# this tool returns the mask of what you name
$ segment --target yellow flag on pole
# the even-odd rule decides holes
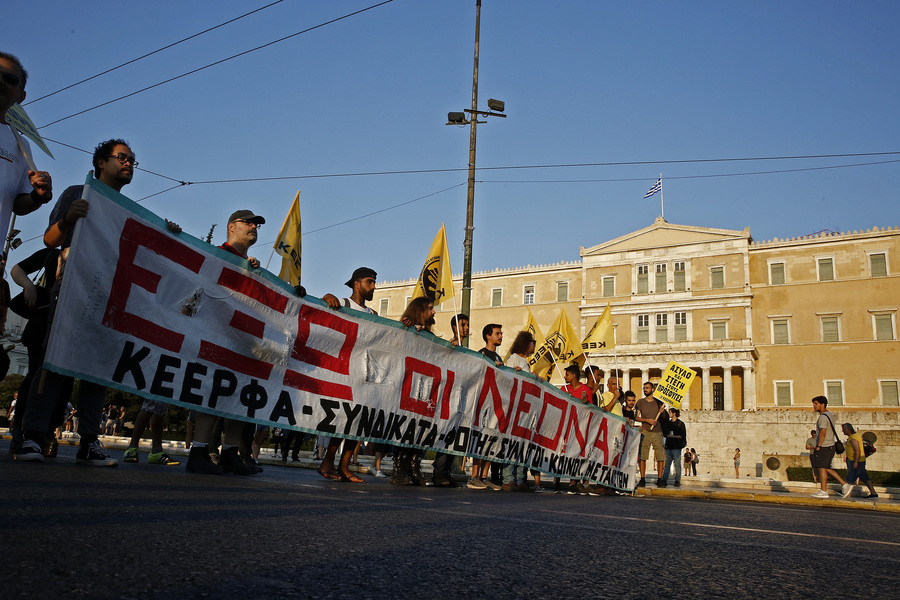
[[[602,351],[615,348],[615,344],[614,333],[611,316],[610,304],[608,303],[606,307],[590,331],[582,342],[581,346],[584,352],[595,351]]]
[[[299,206],[299,191],[298,191],[288,213],[274,246],[275,251],[282,256],[282,263],[279,278],[295,286],[300,283],[301,273],[301,218]]]
[[[579,338],[564,309],[561,309],[558,317],[554,322],[543,343],[536,347],[535,354],[528,360],[533,373],[540,375],[553,366],[555,361],[568,362],[576,361],[583,353]]]
[[[412,299],[423,296],[433,299],[436,306],[455,295],[449,258],[444,224],[443,223],[431,246],[426,260],[412,296]]]

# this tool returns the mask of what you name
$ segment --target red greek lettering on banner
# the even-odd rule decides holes
[[[357,340],[358,326],[355,322],[341,318],[332,311],[325,311],[308,304],[303,304],[300,309],[298,319],[298,333],[290,358],[311,366],[321,368],[349,379],[349,368],[350,356]],[[349,401],[353,401],[352,388],[348,385],[319,379],[291,369],[287,369],[284,378],[284,385],[315,394]],[[330,355],[308,345],[311,333],[310,324],[316,325],[337,334],[342,338],[340,350],[336,356]]]
[[[555,452],[559,445],[559,440],[561,436],[569,404],[567,400],[551,393],[545,390],[541,410],[532,440],[536,444]],[[560,414],[558,422],[557,430],[552,438],[545,436],[541,433],[548,407],[559,410]]]
[[[533,396],[538,399],[540,399],[542,392],[541,388],[534,382],[523,380],[517,405],[513,413],[511,434],[526,440],[531,440],[531,430],[520,425],[520,416],[523,414],[528,415],[531,411],[531,403],[526,400],[526,396]]]
[[[201,340],[198,358],[209,361],[237,372],[262,380],[267,380],[274,365],[270,362],[247,356],[245,352],[239,352],[205,340]],[[287,305],[287,297],[260,281],[245,274],[229,268],[222,268],[217,284],[283,314]],[[229,323],[229,327],[260,340],[264,338],[265,322],[236,308]]]
[[[151,293],[156,294],[162,275],[135,264],[138,249],[142,247],[197,274],[205,259],[202,254],[178,242],[172,235],[142,224],[130,217],[125,223],[120,234],[118,259],[106,308],[101,322],[105,326],[140,339],[173,353],[180,352],[184,339],[184,334],[166,328],[127,311],[127,303],[133,287],[138,286]]]

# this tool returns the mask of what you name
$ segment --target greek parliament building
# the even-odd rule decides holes
[[[876,437],[879,452],[871,458],[870,468],[900,468],[900,344],[897,327],[900,298],[900,230],[896,227],[755,242],[748,228],[740,231],[670,224],[660,217],[647,228],[580,250],[580,261],[475,273],[472,280],[470,348],[481,348],[481,327],[490,322],[504,325],[503,355],[531,312],[545,334],[563,307],[583,338],[609,302],[616,336],[615,358],[612,351],[588,354],[588,363],[600,366],[608,377],[617,364],[624,389],[640,390],[643,381],[657,381],[671,359],[694,369],[697,375],[682,408],[689,427],[689,445],[712,454],[705,465],[728,465],[737,446],[748,459],[768,454],[801,455],[814,420],[810,398],[824,394],[839,423],[845,418]],[[372,305],[383,317],[399,318],[409,300],[415,279],[397,282],[379,282]],[[449,300],[438,307],[436,333],[449,340],[453,303]],[[758,475],[767,469],[761,460],[755,467]],[[453,277],[459,295],[462,277]]]

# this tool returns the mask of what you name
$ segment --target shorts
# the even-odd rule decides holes
[[[864,461],[858,463],[858,466],[855,470],[852,466],[853,463],[848,460],[847,463],[847,468],[846,481],[850,484],[855,484],[858,480],[862,483],[869,483],[871,480],[867,473],[865,463]]]
[[[166,415],[170,404],[150,399],[145,399],[140,409],[146,411],[154,415],[162,417]]]
[[[666,460],[662,431],[643,432],[641,445],[640,458],[645,461],[649,459],[650,447],[653,444],[655,460],[658,462]]]
[[[834,456],[834,446],[823,446],[817,450],[813,450],[811,454],[811,463],[813,468],[824,469],[830,469],[832,460]]]

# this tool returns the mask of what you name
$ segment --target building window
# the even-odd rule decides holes
[[[789,319],[772,319],[772,344],[789,344]]]
[[[649,330],[650,314],[637,315],[637,343],[649,343]]]
[[[637,294],[649,294],[649,265],[637,265],[637,279],[638,281]]]
[[[825,396],[827,397],[829,406],[843,406],[843,381],[825,381]]]
[[[676,261],[674,264],[674,291],[678,292],[682,292],[686,290],[685,273],[685,261]]]
[[[659,263],[655,265],[656,272],[655,287],[655,293],[665,293],[667,290],[667,265],[664,263]]]
[[[382,298],[380,301],[380,306],[379,313],[383,316],[388,314],[389,310],[389,298]]]
[[[412,298],[411,294],[410,296],[405,296],[405,302],[404,306],[408,307],[412,299]]]
[[[666,313],[658,313],[656,316],[656,342],[668,342],[668,321]]]
[[[893,380],[882,380],[880,383],[882,406],[900,406],[900,382]]]
[[[835,278],[833,260],[832,258],[821,258],[817,260],[819,281],[823,282],[826,281],[833,281]]]
[[[869,255],[870,269],[871,277],[886,277],[887,275],[886,253],[875,253]]]
[[[611,277],[602,277],[602,293],[603,297],[615,297],[615,277],[609,276]]]
[[[525,285],[523,291],[524,304],[529,305],[534,304],[535,296],[535,285]]]
[[[557,282],[557,302],[561,303],[568,302],[568,282]]]
[[[715,321],[711,323],[711,340],[723,340],[727,339],[727,321]]]
[[[890,341],[895,339],[894,333],[893,318],[893,314],[874,314],[875,340],[878,341]]]
[[[774,381],[776,406],[792,406],[792,381]]]
[[[491,295],[491,307],[502,307],[502,288],[493,288]]]
[[[784,263],[770,263],[770,285],[781,285],[785,284],[785,267]]]
[[[826,343],[834,343],[840,341],[839,326],[839,320],[837,316],[821,317],[822,331],[822,341]]]
[[[725,287],[724,274],[724,267],[713,267],[710,269],[710,273],[711,289],[722,289]]]
[[[674,329],[674,341],[687,341],[687,312],[675,312],[674,315],[675,322]]]

